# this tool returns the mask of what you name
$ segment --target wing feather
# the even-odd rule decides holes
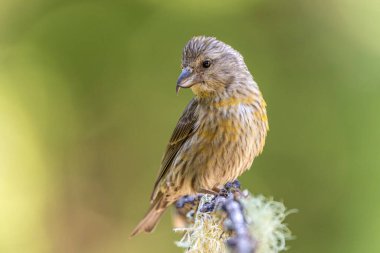
[[[176,126],[173,132],[169,142],[166,149],[165,154],[162,160],[159,174],[154,186],[154,189],[151,196],[151,201],[153,201],[158,191],[159,185],[162,180],[166,175],[172,163],[178,152],[183,145],[188,139],[196,130],[195,124],[197,119],[196,110],[198,103],[196,99],[192,99],[185,109]]]

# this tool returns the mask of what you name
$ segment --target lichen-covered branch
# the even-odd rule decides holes
[[[178,246],[186,249],[185,252],[190,253],[200,252],[204,253],[211,252],[258,253],[276,253],[286,249],[285,244],[285,240],[291,238],[291,234],[288,228],[282,223],[288,213],[282,203],[267,199],[262,196],[252,196],[246,191],[241,191],[239,181],[227,184],[217,195],[201,194],[194,196],[183,196],[176,204],[176,231],[180,231],[184,232],[184,236],[177,244]]]

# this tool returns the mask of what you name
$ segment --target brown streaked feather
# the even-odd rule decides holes
[[[176,126],[173,132],[169,142],[166,149],[164,157],[163,157],[159,174],[154,186],[154,189],[151,196],[151,201],[154,201],[158,191],[158,187],[160,183],[167,173],[169,168],[171,165],[175,157],[185,141],[197,130],[195,124],[197,117],[196,113],[195,113],[198,103],[196,99],[192,99],[185,109]]]

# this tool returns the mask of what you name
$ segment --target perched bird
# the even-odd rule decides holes
[[[149,211],[133,231],[131,237],[143,231],[149,232],[153,230],[166,208],[184,195],[200,193],[214,193],[218,191],[218,187],[234,180],[250,167],[255,157],[261,153],[265,143],[268,127],[266,104],[258,87],[247,67],[240,53],[228,45],[212,37],[198,36],[191,39],[183,49],[182,60],[182,72],[178,79],[176,88],[177,94],[180,88],[190,88],[195,95],[186,107],[173,132],[162,161],[160,171],[151,196],[151,205]]]

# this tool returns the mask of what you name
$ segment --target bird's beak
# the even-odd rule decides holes
[[[187,67],[183,69],[177,81],[176,90],[177,95],[181,87],[182,88],[188,88],[195,84],[192,81],[189,77],[190,77],[193,71],[191,68]]]

